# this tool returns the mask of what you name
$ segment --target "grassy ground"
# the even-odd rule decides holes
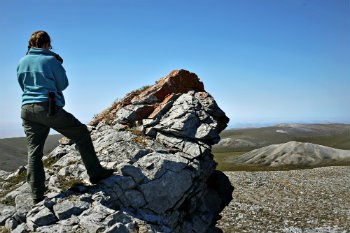
[[[229,158],[236,157],[242,154],[247,153],[242,151],[241,151],[239,152],[219,152],[214,153],[214,159],[218,164],[217,169],[221,171],[283,171],[297,169],[302,169],[304,168],[296,167],[277,167],[279,168],[272,167],[255,165],[245,164],[239,164],[225,161]]]
[[[350,150],[350,132],[346,132],[341,134],[329,136],[323,136],[308,138],[298,138],[298,141],[301,142],[308,142],[312,143],[326,146],[335,148],[337,149]]]
[[[218,170],[223,171],[284,171],[302,169],[309,169],[314,167],[299,166],[295,166],[275,167],[264,166],[245,164],[239,164],[227,161],[228,158],[236,157],[245,153],[247,152],[245,151],[241,151],[237,152],[218,152],[214,153],[214,160],[218,163],[217,168]],[[343,163],[335,164],[333,163],[328,166],[350,166],[350,163]],[[323,165],[326,166],[328,165]]]
[[[217,152],[215,153],[214,154],[214,159],[218,164],[217,169],[223,171],[233,171],[232,163],[229,163],[225,162],[227,158],[234,157],[238,156],[246,152]]]

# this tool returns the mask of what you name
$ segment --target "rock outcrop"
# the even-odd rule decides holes
[[[154,85],[132,92],[95,117],[90,124],[91,135],[98,157],[104,166],[116,169],[115,175],[94,186],[86,182],[88,178],[80,157],[72,140],[61,140],[61,145],[44,158],[48,190],[44,201],[33,206],[30,199],[28,187],[22,179],[14,179],[23,176],[24,170],[13,177],[1,179],[2,187],[8,187],[8,191],[3,193],[0,217],[0,223],[13,232],[114,232],[139,233],[154,232],[189,233],[222,232],[215,225],[221,211],[231,201],[233,188],[224,173],[215,170],[216,164],[211,153],[211,146],[219,141],[219,133],[226,127],[229,120],[210,94],[205,92],[203,84],[196,75],[184,70],[175,70]]]

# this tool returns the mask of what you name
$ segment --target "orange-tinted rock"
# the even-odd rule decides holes
[[[175,70],[165,77],[160,79],[156,84],[148,88],[142,92],[132,100],[132,103],[147,103],[149,104],[157,102],[163,101],[166,96],[173,93],[186,93],[191,90],[198,91],[204,91],[204,85],[199,79],[197,75],[188,71],[184,70]]]
[[[158,116],[162,110],[169,102],[174,100],[177,96],[176,94],[171,94],[166,97],[165,98],[154,110],[148,117],[150,119],[152,119]]]
[[[154,106],[150,105],[146,105],[141,108],[140,107],[136,113],[136,120],[141,120],[147,118],[148,115],[152,112],[153,112],[154,108]]]

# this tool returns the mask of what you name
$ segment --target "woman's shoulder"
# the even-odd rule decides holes
[[[54,69],[58,69],[57,67],[61,65],[59,63],[54,56],[46,55],[42,56],[34,55],[30,55],[30,54],[21,58],[18,65],[17,69],[18,71],[25,70],[41,70]]]
[[[52,55],[43,56],[46,57],[44,59],[50,62],[57,62],[56,58]]]
[[[58,62],[56,58],[52,55],[44,55],[46,56],[41,56],[38,58],[38,62],[46,63],[54,66],[58,65]]]

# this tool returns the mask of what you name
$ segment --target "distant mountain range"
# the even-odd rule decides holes
[[[274,126],[255,128],[232,129],[223,131],[221,134],[221,140],[218,144],[214,146],[214,152],[243,151],[248,151],[270,145],[275,144],[285,143],[290,141],[307,142],[340,149],[350,150],[350,124],[280,124]]]

